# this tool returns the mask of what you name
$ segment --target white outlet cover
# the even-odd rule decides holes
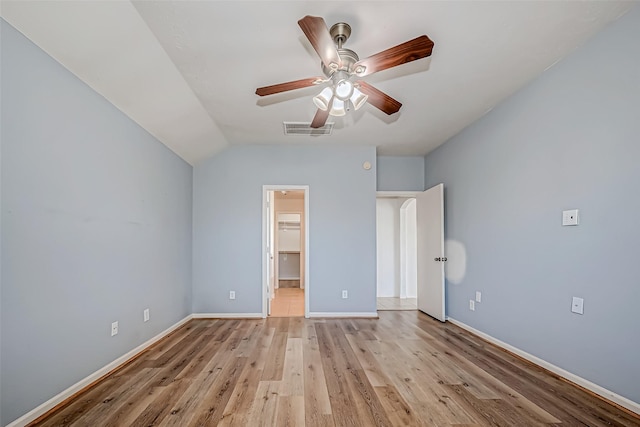
[[[476,291],[475,301],[477,302],[481,302],[481,293],[480,291]]]
[[[114,336],[118,334],[118,321],[111,323],[111,336]]]
[[[229,299],[231,300],[235,300],[236,294],[235,296],[235,291],[230,291],[229,294]]]
[[[347,290],[343,290],[342,293],[342,297],[343,299],[347,299],[348,297],[348,292]]]
[[[584,302],[583,298],[576,297],[572,297],[572,304],[571,311],[574,313],[583,315],[584,306]]]
[[[475,311],[475,301],[473,300],[469,300],[469,310],[474,311]]]
[[[578,209],[575,209],[571,210],[567,210],[563,211],[562,221],[562,225],[565,226],[575,226],[579,224],[579,213]]]
[[[149,309],[145,309],[143,313],[143,318],[144,322],[150,321],[149,320],[150,316]]]

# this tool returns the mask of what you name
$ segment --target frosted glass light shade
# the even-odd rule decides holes
[[[321,91],[321,93],[314,97],[313,100],[314,104],[321,110],[326,111],[329,107],[330,102],[333,95],[332,87],[327,87]]]
[[[356,110],[357,110],[365,104],[369,96],[364,94],[356,88],[353,88],[353,93],[350,99],[355,109]]]
[[[354,90],[353,84],[347,80],[340,80],[336,86],[335,90],[335,94],[340,100],[345,101],[351,97]]]
[[[346,115],[345,102],[336,97],[333,100],[332,106],[329,114],[333,116],[342,116]]]

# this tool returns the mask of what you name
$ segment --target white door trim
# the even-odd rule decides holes
[[[268,258],[267,247],[267,228],[270,224],[267,224],[267,194],[269,191],[292,190],[300,190],[304,192],[304,211],[305,225],[304,229],[305,243],[305,257],[304,261],[305,265],[304,273],[305,293],[305,318],[309,318],[309,298],[310,292],[309,267],[309,231],[310,227],[309,208],[309,185],[263,185],[262,212],[262,261],[262,300],[263,304],[262,315],[263,319],[267,317],[267,293],[266,289],[269,284],[269,278],[267,274],[267,267],[266,263]]]

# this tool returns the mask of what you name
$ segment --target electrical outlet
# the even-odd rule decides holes
[[[475,301],[479,303],[480,301],[481,303],[481,293],[480,291],[476,291],[475,297]]]
[[[118,321],[114,321],[116,322],[112,322],[111,327],[111,336],[114,336],[118,334]]]
[[[343,299],[347,299],[348,297],[348,292],[347,290],[343,290],[342,293],[342,297]]]
[[[473,300],[469,300],[469,310],[474,311],[475,311],[475,301]]]
[[[149,321],[150,315],[149,309],[148,308],[144,310],[143,315],[144,322],[145,322]]]
[[[562,221],[562,225],[565,226],[575,226],[579,224],[579,213],[578,209],[575,209],[571,210],[567,210],[563,211]]]
[[[231,300],[235,300],[236,296],[235,291],[230,291],[229,294],[229,299]]]
[[[576,297],[572,297],[572,305],[571,309],[572,313],[581,314],[582,316],[584,307],[584,302],[583,298]]]

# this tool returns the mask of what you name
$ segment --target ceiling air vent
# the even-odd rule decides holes
[[[315,136],[320,135],[331,135],[334,123],[327,123],[323,126],[319,128],[310,128],[311,122],[283,122],[285,135],[311,135]]]

